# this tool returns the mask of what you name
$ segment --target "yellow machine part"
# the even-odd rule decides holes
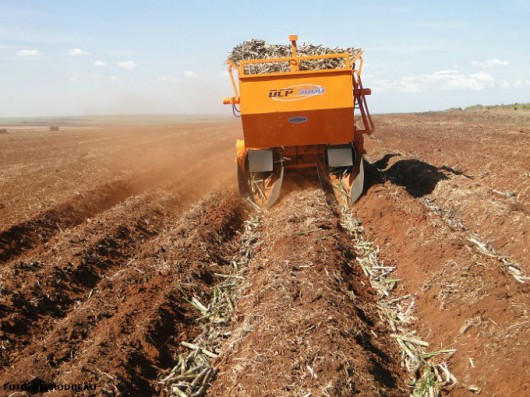
[[[341,53],[298,57],[296,45],[297,36],[292,34],[289,38],[292,43],[292,57],[243,60],[237,65],[228,60],[229,74],[235,95],[224,99],[222,103],[232,105],[235,115],[239,111],[241,116],[244,140],[238,140],[236,144],[239,188],[243,196],[248,196],[261,207],[270,207],[278,199],[285,169],[316,167],[322,186],[326,189],[331,186],[337,197],[344,197],[349,205],[362,194],[364,174],[362,158],[364,152],[362,135],[374,129],[366,104],[365,95],[370,95],[370,90],[363,88],[360,78],[362,67],[362,51],[358,52],[352,60],[348,53]],[[301,70],[300,65],[327,58],[342,59],[340,66],[330,69]],[[283,63],[288,65],[287,70],[281,72],[252,74],[259,63]],[[359,109],[364,130],[356,129],[354,115],[355,108]],[[234,70],[238,72],[237,84],[233,74]]]
[[[241,100],[240,107],[245,143],[248,148],[255,148],[328,144],[344,144],[354,140],[354,99],[352,93],[352,70],[311,71],[301,71],[280,75],[242,75],[239,79]]]

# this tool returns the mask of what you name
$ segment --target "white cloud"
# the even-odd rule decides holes
[[[230,72],[229,74],[228,70],[225,70],[221,72],[220,72],[215,75],[216,78],[223,81],[230,81]]]
[[[527,80],[518,79],[512,84],[517,87],[526,86],[530,86],[530,80],[526,79]]]
[[[72,56],[86,56],[91,54],[88,51],[77,48],[73,49],[70,49],[69,51],[69,55]]]
[[[456,76],[453,78],[445,80],[441,85],[440,88],[443,91],[452,91],[465,90],[480,91],[485,87],[483,78],[477,78],[470,76],[465,76]]]
[[[508,81],[503,79],[503,80],[498,81],[501,88],[509,88],[511,87],[511,83]]]
[[[484,61],[472,61],[473,65],[483,67],[505,66],[506,66],[510,64],[510,62],[508,61],[500,60],[496,58],[492,59],[491,59]]]
[[[373,92],[382,93],[386,93],[390,89],[394,88],[395,83],[393,80],[382,78],[373,77],[367,78],[365,77],[369,74],[365,73],[362,79],[366,82],[370,82],[368,86],[372,88]]]
[[[195,72],[190,70],[186,70],[184,73],[184,77],[187,78],[195,78],[199,76],[198,73]]]
[[[461,73],[456,70],[443,70],[427,74],[416,76],[405,76],[399,79],[398,83],[393,85],[400,91],[405,92],[412,92],[416,93],[423,92],[430,90],[449,91],[467,90],[480,91],[486,88],[494,85],[494,79],[492,75],[483,71],[467,74]]]
[[[23,57],[30,56],[38,56],[42,53],[38,50],[34,49],[24,49],[16,52],[16,55],[19,56]]]
[[[509,61],[505,61],[501,60],[495,58],[487,61],[487,64],[491,66],[505,66],[510,64],[510,62]]]
[[[79,77],[75,76],[73,76],[69,78],[69,81],[72,82],[77,82],[79,81]]]
[[[402,92],[415,93],[420,93],[425,90],[424,89],[423,84],[415,78],[413,77],[405,76],[400,79],[397,86],[398,90]]]
[[[106,65],[106,62],[105,62],[101,60],[97,60],[93,62],[96,67],[102,67]]]
[[[131,61],[124,61],[122,62],[118,62],[117,66],[121,68],[128,69],[133,69],[137,67],[137,65],[135,62]]]
[[[506,88],[510,89],[515,88],[523,88],[530,87],[530,80],[528,79],[519,79],[515,80],[511,80],[513,81],[505,80],[501,80],[500,83],[501,88]]]
[[[169,77],[165,76],[160,78],[157,80],[160,82],[179,83],[180,79],[176,77]]]
[[[109,79],[111,81],[118,81],[119,79],[118,77],[114,76],[109,76],[108,80]]]

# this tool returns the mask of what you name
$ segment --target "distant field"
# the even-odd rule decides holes
[[[287,170],[279,201],[269,210],[258,211],[236,197],[237,183],[234,142],[243,135],[238,119],[203,116],[113,116],[13,119],[0,138],[0,385],[94,385],[97,391],[75,395],[254,397],[275,396],[452,397],[527,396],[530,389],[529,345],[530,341],[530,183],[530,112],[500,107],[374,116],[375,132],[365,138],[365,192],[351,208],[339,208],[327,201],[316,177]],[[49,125],[60,125],[59,132],[48,132]],[[65,389],[53,396],[73,395]]]
[[[483,105],[479,104],[462,108],[453,108],[449,110],[463,110],[467,111],[482,110],[530,110],[530,103],[512,103],[514,104],[509,104],[503,105],[505,104],[495,105]]]
[[[53,125],[62,126],[82,126],[105,125],[154,125],[217,121],[227,118],[229,116],[209,115],[184,115],[172,114],[162,115],[104,115],[82,116],[54,117],[14,117],[0,118],[0,126],[6,127],[11,126],[49,126]]]
[[[232,115],[193,115],[171,114],[147,115],[98,115],[76,116],[42,117],[0,117],[0,127],[47,127],[51,126],[68,127],[99,126],[106,125],[161,125],[187,123],[202,122],[215,122],[232,119]],[[516,103],[504,105],[481,105],[479,104],[462,108],[452,108],[448,110],[452,111],[503,110],[530,110],[530,103]]]

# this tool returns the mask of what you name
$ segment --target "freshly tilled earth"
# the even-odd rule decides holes
[[[160,381],[175,365],[177,356],[189,351],[180,343],[193,340],[201,331],[200,312],[189,302],[192,295],[207,303],[220,274],[229,274],[231,258],[240,251],[240,237],[246,220],[257,214],[235,195],[234,139],[241,134],[238,123],[222,122],[163,126],[105,127],[87,130],[65,129],[55,134],[31,130],[1,135],[0,162],[0,385],[7,394],[24,395],[21,384],[34,391],[48,384],[94,386],[75,395],[153,395],[170,393]],[[502,396],[525,395],[530,391],[528,353],[530,319],[528,310],[530,202],[530,113],[502,111],[454,112],[376,116],[377,133],[366,139],[366,192],[350,211],[363,225],[366,238],[376,243],[383,264],[395,267],[392,277],[399,280],[389,299],[411,295],[416,337],[429,343],[428,351],[454,351],[434,358],[445,360],[457,383],[443,387],[442,395],[457,396],[491,395]],[[219,371],[205,394],[213,396],[351,396],[408,396],[411,375],[400,366],[402,352],[377,306],[380,299],[362,270],[350,236],[342,229],[337,208],[327,202],[315,184],[287,183],[279,203],[261,216],[262,223],[235,299],[235,307],[211,364]],[[53,390],[49,395],[71,395],[73,391]]]
[[[292,396],[318,395],[341,396],[405,396],[407,389],[403,381],[403,372],[399,366],[399,354],[378,314],[375,304],[376,296],[369,286],[369,282],[355,262],[355,253],[346,234],[339,225],[339,217],[326,202],[325,195],[321,189],[308,189],[290,193],[265,216],[260,245],[249,264],[245,282],[233,319],[230,339],[225,342],[218,365],[220,373],[211,391],[211,396]]]

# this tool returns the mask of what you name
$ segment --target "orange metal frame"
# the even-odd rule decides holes
[[[351,62],[348,53],[327,54],[314,56],[305,56],[301,57],[295,56],[291,57],[273,58],[248,60],[244,60],[240,62],[239,66],[230,60],[227,61],[228,67],[228,71],[232,86],[235,95],[231,97],[227,97],[223,99],[223,104],[240,104],[240,93],[233,74],[234,70],[237,71],[239,79],[244,79],[248,76],[255,77],[267,77],[282,76],[288,73],[296,72],[299,75],[308,74],[329,73],[330,69],[299,71],[298,66],[300,61],[324,59],[330,59],[345,58],[345,67],[341,68],[331,69],[332,70],[351,70],[351,64],[359,61],[359,69],[353,71],[360,77],[363,63],[362,51],[360,51]],[[280,62],[289,62],[292,69],[288,72],[281,72],[257,74],[245,74],[245,65],[269,63],[278,63]]]
[[[351,60],[348,53],[343,53],[308,56],[298,56],[296,45],[297,36],[292,34],[289,38],[292,44],[292,56],[288,57],[248,60],[243,60],[238,65],[228,60],[228,70],[235,96],[223,99],[223,104],[240,105],[244,137],[244,142],[238,142],[238,157],[244,154],[248,148],[280,148],[285,154],[312,153],[323,152],[328,144],[354,143],[362,156],[362,134],[373,132],[373,126],[366,103],[365,95],[370,95],[371,90],[363,88],[360,76],[363,68],[362,50]],[[344,66],[333,69],[309,70],[299,70],[300,63],[305,61],[344,58]],[[246,66],[265,63],[289,63],[289,71],[258,74],[246,73]],[[354,110],[359,109],[365,130],[355,130]],[[296,90],[307,92],[307,87],[318,87],[322,95],[298,95]],[[298,167],[304,166],[303,156],[296,162]],[[233,70],[238,72],[237,83]],[[279,93],[278,97],[273,96]]]

